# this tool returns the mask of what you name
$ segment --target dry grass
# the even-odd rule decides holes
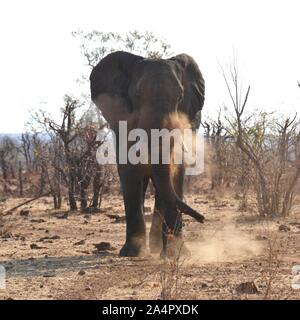
[[[163,300],[170,300],[179,299],[182,295],[182,269],[185,262],[185,258],[181,256],[182,245],[178,252],[172,256],[164,259],[163,260],[160,266],[159,275],[159,282],[161,290],[160,293],[160,298]]]
[[[281,245],[277,237],[273,237],[268,240],[267,255],[267,264],[263,272],[263,280],[266,284],[266,287],[263,298],[264,300],[268,300],[271,299],[272,291],[278,271],[280,266],[279,253],[281,249]]]

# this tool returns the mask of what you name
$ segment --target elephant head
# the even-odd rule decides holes
[[[169,59],[146,59],[140,56],[125,52],[119,51],[110,54],[103,58],[93,70],[90,76],[91,94],[92,99],[101,111],[113,130],[118,134],[118,125],[120,120],[128,120],[128,129],[141,128],[150,133],[151,129],[161,129],[166,127],[166,119],[172,115],[182,113],[196,129],[200,124],[195,121],[203,106],[205,86],[203,77],[194,59],[186,54],[181,54]],[[177,189],[171,171],[170,165],[157,164],[151,166],[150,170],[143,171],[134,166],[119,166],[119,172],[124,195],[127,223],[127,238],[123,255],[135,255],[134,245],[129,238],[133,238],[132,234],[139,234],[144,233],[143,219],[131,211],[140,211],[140,205],[133,206],[132,203],[136,200],[132,195],[131,199],[127,188],[129,179],[136,179],[136,183],[150,176],[155,186],[159,208],[166,222],[166,230],[171,230],[176,233],[175,227],[178,211],[187,213],[202,222],[204,218],[182,201],[180,193]],[[138,227],[134,227],[131,216],[134,216]],[[138,194],[140,189],[135,189]]]
[[[201,73],[194,59],[186,54],[181,54],[167,60],[159,59],[148,59],[126,52],[119,51],[110,54],[103,58],[93,70],[90,76],[91,94],[91,98],[100,109],[104,116],[111,126],[114,126],[116,122],[122,119],[126,119],[135,110],[143,109],[146,105],[152,113],[157,112],[161,118],[166,113],[174,111],[180,111],[186,114],[191,122],[195,120],[197,113],[201,112],[204,103],[205,91],[205,84]]]

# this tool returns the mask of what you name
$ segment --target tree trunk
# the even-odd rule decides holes
[[[93,208],[97,208],[99,204],[99,198],[101,187],[101,172],[99,171],[98,170],[93,180],[93,195],[92,206]],[[102,192],[101,193],[102,195]]]
[[[58,206],[57,197],[54,193],[53,197],[54,209],[58,209]]]
[[[61,193],[60,186],[59,186],[57,198],[57,203],[58,209],[60,209],[62,204],[62,198]]]
[[[45,186],[46,182],[46,176],[45,169],[42,165],[41,169],[40,180],[40,187],[39,194],[42,194],[44,191]]]
[[[19,193],[20,197],[23,197],[23,180],[22,169],[22,165],[20,161],[19,163],[18,177],[19,179]]]
[[[76,211],[77,209],[77,205],[75,197],[75,177],[73,172],[72,169],[69,175],[69,191],[68,189],[69,202],[70,210],[72,211]]]
[[[83,210],[87,208],[87,189],[90,183],[91,177],[86,174],[85,178],[81,181],[80,190],[80,198],[81,210]]]

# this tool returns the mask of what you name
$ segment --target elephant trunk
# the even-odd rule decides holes
[[[180,212],[184,213],[192,217],[197,221],[201,223],[203,223],[205,218],[204,217],[204,216],[199,213],[195,210],[193,209],[185,203],[180,199],[178,197],[176,204],[177,202],[177,206]]]
[[[156,189],[159,197],[163,203],[172,207],[178,211],[182,213],[186,214],[192,217],[199,222],[202,223],[204,222],[204,216],[199,213],[193,209],[180,199],[175,190],[174,191],[173,181],[172,183],[171,165],[167,164],[160,164],[156,165],[152,165],[152,173]]]
[[[171,142],[170,151],[170,156],[168,164],[163,164],[163,151],[162,144],[164,140],[163,138],[162,141],[157,141],[157,145],[153,147],[155,151],[158,155],[159,163],[151,165],[152,169],[152,174],[156,190],[157,190],[158,196],[163,203],[172,210],[178,212],[184,213],[191,216],[202,224],[204,220],[204,216],[199,213],[182,201],[175,191],[173,183],[174,179],[174,170],[176,173],[176,166],[172,164],[174,152],[174,140],[166,142]],[[166,128],[170,130],[176,128],[180,128],[181,123],[179,121],[177,112],[174,112],[170,114],[158,114],[150,116],[152,120],[150,124],[147,116],[147,126],[142,126],[149,132],[151,131],[150,128],[157,128],[161,129]],[[183,148],[187,148],[186,147],[183,142]]]

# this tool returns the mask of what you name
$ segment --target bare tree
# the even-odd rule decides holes
[[[224,184],[230,185],[230,177],[228,173],[230,173],[230,162],[229,160],[230,158],[228,153],[230,148],[230,137],[224,123],[221,119],[221,108],[218,113],[217,120],[209,119],[202,124],[205,130],[205,135],[206,141],[209,146],[210,161],[209,159],[211,171],[211,188],[213,189]]]
[[[149,58],[159,58],[170,55],[170,45],[163,39],[157,37],[151,32],[147,31],[143,34],[136,30],[130,31],[123,34],[93,30],[89,32],[84,32],[80,30],[72,33],[74,37],[78,38],[81,43],[80,49],[89,67],[94,67],[103,57],[112,52],[118,50],[123,50],[146,56]]]
[[[29,171],[31,170],[32,158],[32,141],[31,134],[28,132],[26,132],[21,134],[21,141],[20,150],[23,155],[25,159],[25,162],[26,170]]]
[[[227,76],[223,68],[221,70],[234,110],[234,114],[233,118],[226,117],[229,123],[229,130],[232,136],[235,137],[236,145],[251,162],[254,169],[254,173],[252,179],[256,192],[257,204],[260,215],[279,215],[284,216],[288,215],[292,205],[293,193],[295,186],[300,174],[300,159],[298,156],[292,160],[289,156],[291,150],[296,148],[297,142],[299,123],[296,116],[293,119],[287,118],[283,121],[277,121],[269,114],[265,112],[253,113],[249,116],[245,116],[245,109],[250,91],[249,85],[244,96],[242,96],[241,89],[241,84],[236,62],[229,69],[229,76]]]

